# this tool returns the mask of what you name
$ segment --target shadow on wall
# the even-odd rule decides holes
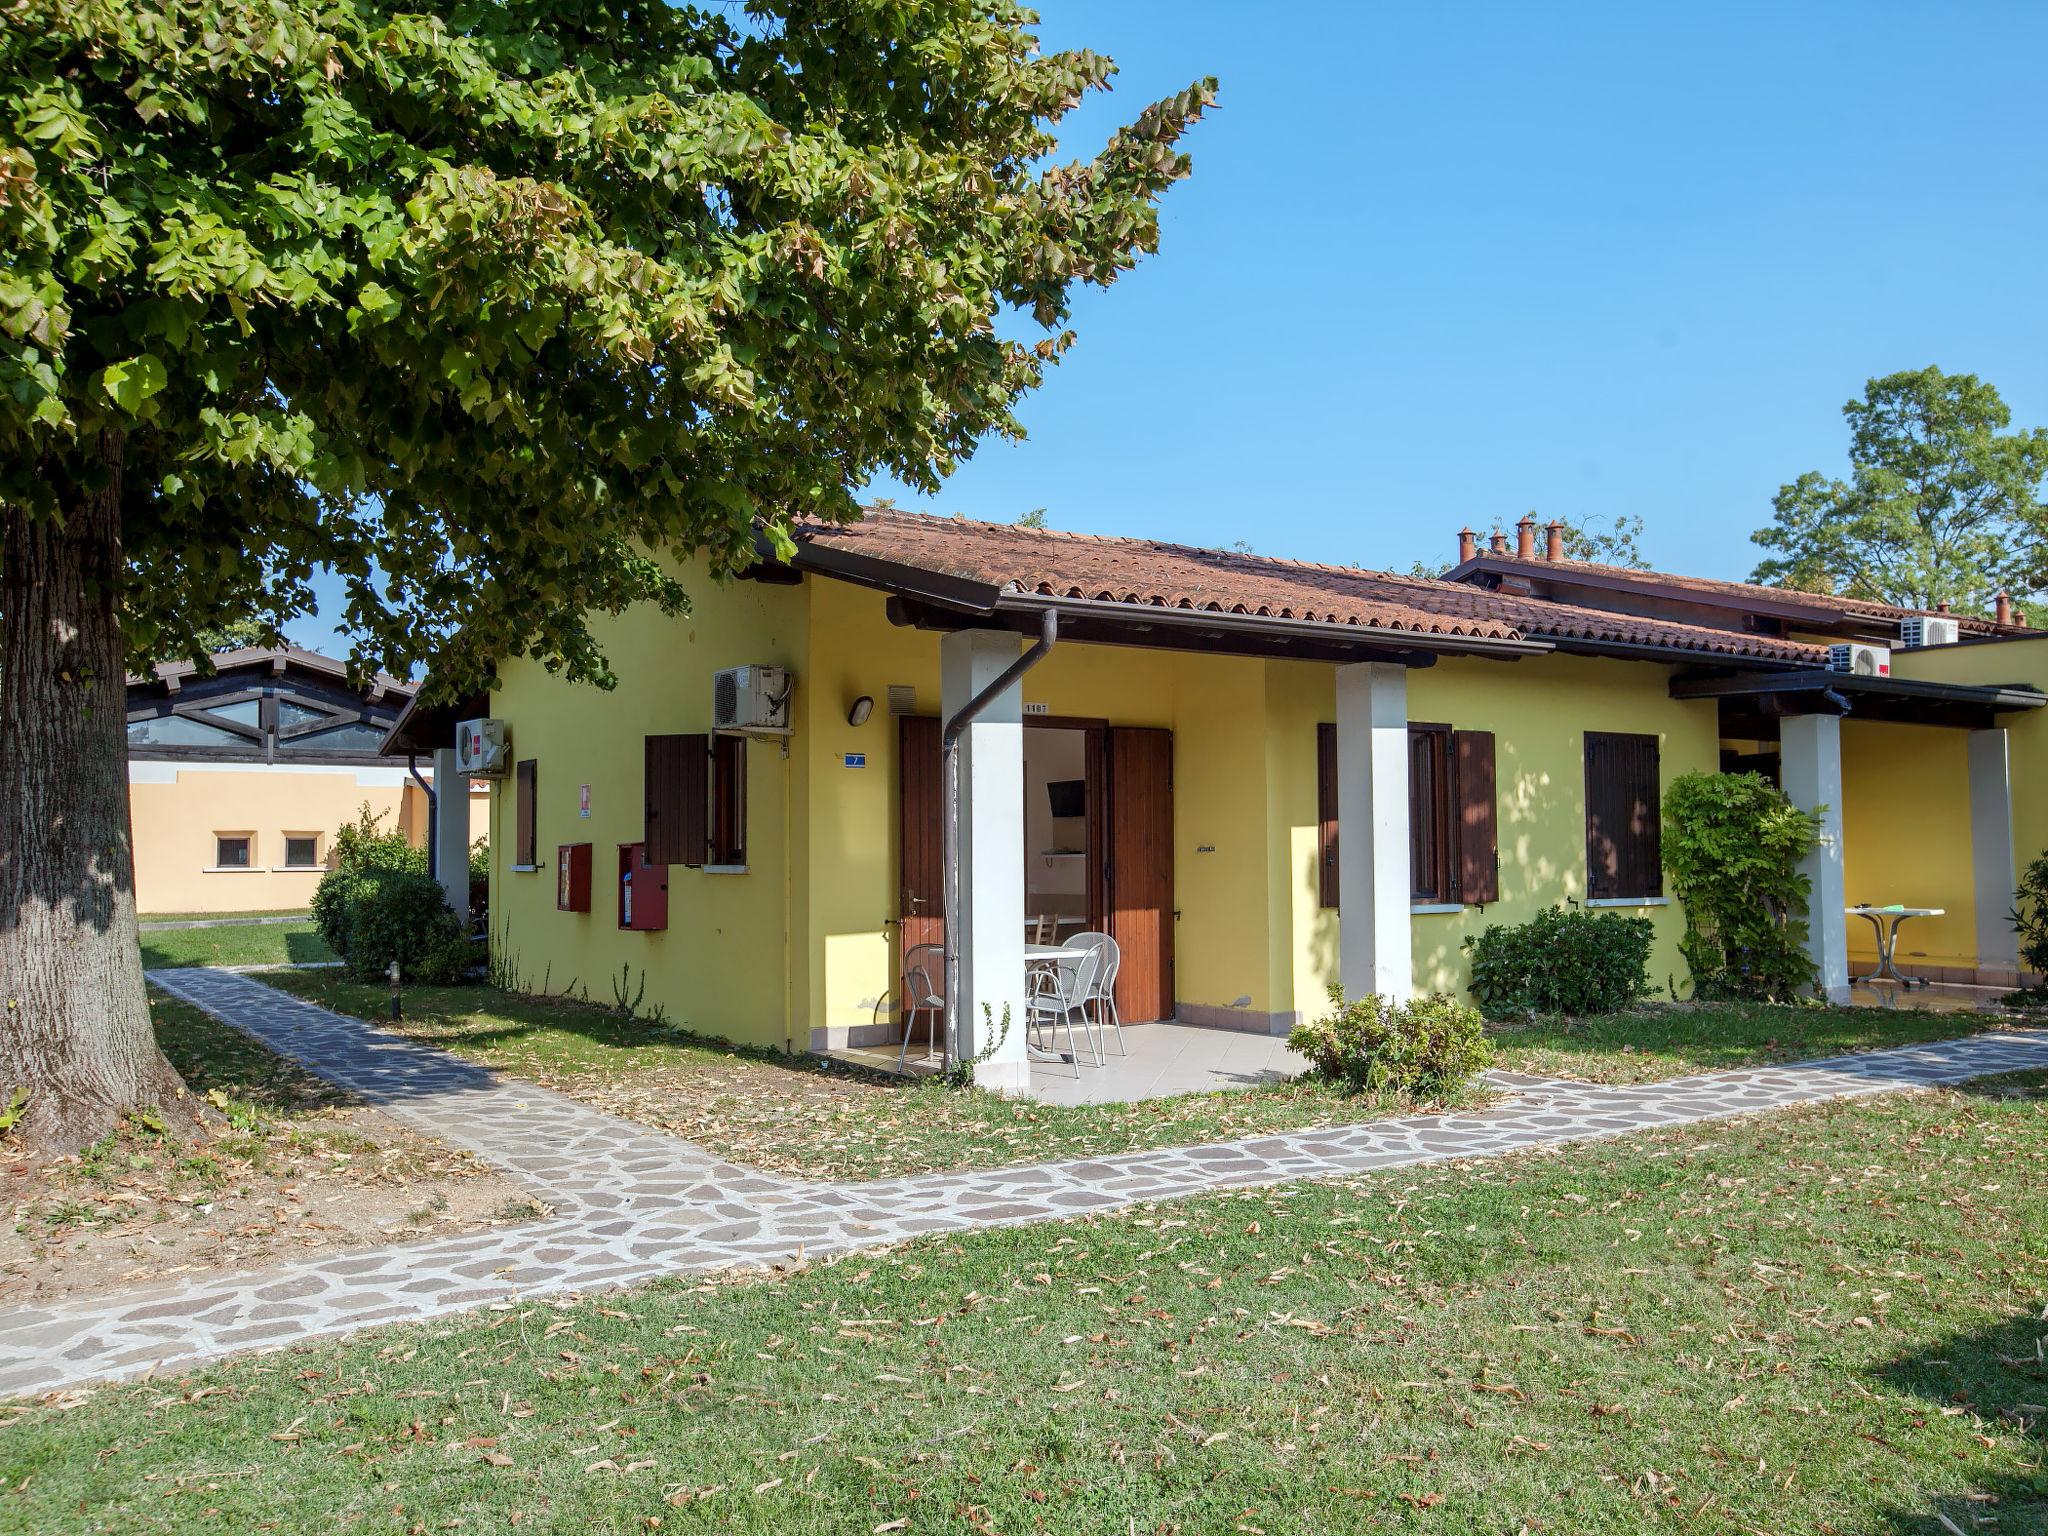
[[[1963,1492],[1928,1494],[1924,1506],[1886,1511],[1887,1530],[1915,1535],[1961,1530],[2048,1531],[2048,1473],[2037,1469],[2048,1452],[2048,1340],[2048,1323],[2030,1312],[1950,1338],[1930,1349],[1897,1359],[1876,1372],[1878,1379],[1895,1392],[1917,1396],[1942,1412],[1960,1408],[1986,1422],[1989,1431],[2005,1436],[2022,1435],[2027,1444],[2019,1459],[2033,1461],[2036,1469],[1974,1470]]]

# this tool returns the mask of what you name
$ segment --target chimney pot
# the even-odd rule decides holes
[[[1508,554],[1508,544],[1506,534],[1497,529],[1490,534],[1490,548],[1492,553],[1500,555]]]
[[[1535,531],[1536,523],[1533,515],[1526,515],[1516,524],[1517,536],[1516,552],[1519,559],[1530,560],[1535,559]]]
[[[2001,625],[2009,625],[2015,623],[2012,603],[2008,593],[2002,590],[1995,595],[1995,612],[1996,622]]]
[[[1551,561],[1559,561],[1564,559],[1564,523],[1560,520],[1553,520],[1546,526],[1546,558]]]
[[[1475,558],[1477,554],[1477,536],[1472,529],[1466,527],[1459,530],[1459,562],[1462,564]]]
[[[1943,614],[1948,614],[1951,610],[1951,603],[1947,600],[1942,600],[1937,605],[1937,612]]]

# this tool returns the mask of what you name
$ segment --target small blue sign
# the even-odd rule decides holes
[[[850,752],[843,755],[844,766],[848,768],[865,768],[867,759],[865,753],[854,753]]]

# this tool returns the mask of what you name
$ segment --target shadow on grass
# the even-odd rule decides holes
[[[294,964],[333,962],[337,957],[316,931],[288,931],[285,936],[285,959]]]
[[[2048,1531],[2048,1383],[2048,1319],[2027,1314],[1949,1339],[1930,1349],[1898,1359],[1878,1372],[1879,1379],[1896,1391],[1924,1399],[1933,1411],[1961,1410],[1984,1422],[1988,1435],[2024,1437],[2030,1468],[1975,1471],[1960,1491],[1927,1494],[1924,1506],[1887,1511],[1888,1530],[1922,1536],[1961,1532],[2011,1533]]]

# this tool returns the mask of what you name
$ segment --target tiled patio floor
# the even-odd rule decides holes
[[[1127,1053],[1119,1055],[1113,1034],[1105,1040],[1106,1062],[1098,1068],[1086,1056],[1078,1069],[1072,1063],[1033,1061],[1030,1080],[1030,1097],[1042,1102],[1065,1105],[1129,1102],[1192,1093],[1241,1088],[1297,1076],[1307,1064],[1288,1050],[1282,1037],[1167,1022],[1127,1025],[1122,1034]],[[893,1046],[835,1050],[834,1058],[889,1072],[896,1071],[897,1053]],[[921,1034],[910,1048],[908,1067],[915,1072],[932,1068],[921,1060],[924,1043]]]

